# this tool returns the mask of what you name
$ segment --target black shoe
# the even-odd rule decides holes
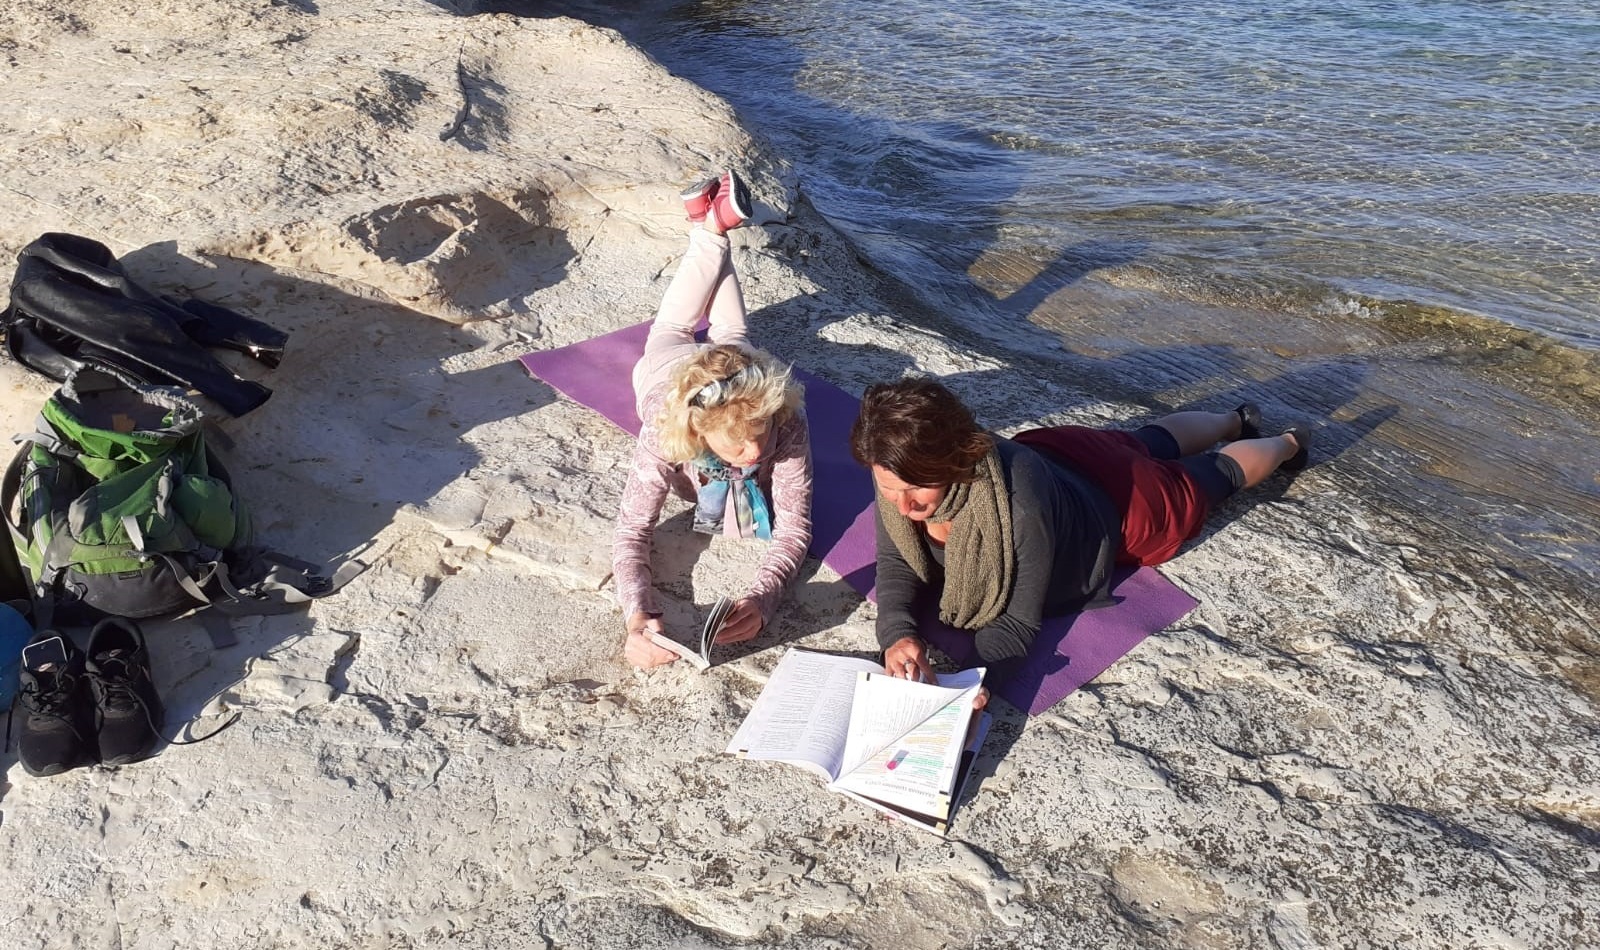
[[[1239,435],[1236,440],[1258,439],[1262,437],[1260,429],[1261,417],[1261,411],[1258,405],[1250,402],[1245,402],[1236,407],[1233,412],[1239,416],[1241,423]]]
[[[86,667],[95,702],[98,752],[101,763],[107,765],[123,765],[146,757],[157,744],[164,718],[164,709],[152,683],[144,637],[137,623],[124,618],[110,617],[99,622],[90,634]]]
[[[1299,447],[1295,455],[1279,465],[1278,471],[1297,472],[1306,468],[1309,462],[1309,450],[1312,440],[1310,431],[1307,427],[1298,426],[1285,430],[1284,434],[1292,435]]]
[[[24,649],[20,677],[19,705],[25,712],[18,748],[19,760],[27,773],[34,776],[52,776],[93,760],[94,753],[92,705],[85,673],[85,656],[71,640],[49,629],[38,632]]]

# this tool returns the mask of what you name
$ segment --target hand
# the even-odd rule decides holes
[[[765,624],[756,601],[752,598],[744,598],[737,602],[714,637],[714,642],[718,644],[728,644],[737,643],[753,639],[759,634]]]
[[[931,683],[934,679],[934,674],[929,662],[925,643],[917,636],[908,636],[900,639],[884,652],[884,666],[889,676]]]
[[[975,696],[972,703],[972,708],[974,712],[980,711],[986,707],[990,694],[990,692],[987,686],[981,686],[978,692]]]
[[[631,615],[625,624],[627,632],[623,655],[631,664],[642,669],[648,669],[671,663],[678,659],[678,655],[672,651],[654,644],[649,638],[650,633],[664,633],[660,619],[639,611]]]

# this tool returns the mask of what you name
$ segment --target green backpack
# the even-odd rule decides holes
[[[251,520],[219,458],[205,445],[202,409],[177,388],[139,384],[108,369],[86,367],[73,374],[43,406],[35,432],[16,437],[24,446],[4,474],[3,508],[17,556],[32,585],[36,621],[82,622],[105,615],[140,618],[171,614],[217,602],[251,605],[248,612],[271,613],[269,591],[285,591],[276,601],[298,603],[331,590],[325,579],[301,577],[298,583],[269,578],[263,552],[254,546]]]

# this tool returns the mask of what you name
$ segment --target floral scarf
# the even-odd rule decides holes
[[[771,516],[768,504],[757,480],[760,464],[742,467],[731,466],[708,451],[695,460],[690,466],[701,482],[694,519],[694,529],[703,533],[722,533],[727,536],[771,540]]]

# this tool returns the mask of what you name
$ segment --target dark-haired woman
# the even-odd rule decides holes
[[[1198,533],[1211,507],[1241,489],[1257,485],[1278,469],[1297,470],[1306,464],[1308,438],[1299,428],[1268,438],[1259,437],[1259,410],[1249,403],[1229,412],[1186,411],[1168,415],[1131,433],[1070,426],[1031,430],[1006,440],[979,428],[970,411],[949,389],[931,379],[908,379],[868,388],[851,434],[852,454],[873,473],[877,499],[877,635],[891,676],[925,679],[931,675],[926,644],[917,634],[917,612],[933,606],[944,623],[973,632],[978,656],[998,670],[1025,656],[1045,618],[1106,605],[1114,564],[1160,564]]]

